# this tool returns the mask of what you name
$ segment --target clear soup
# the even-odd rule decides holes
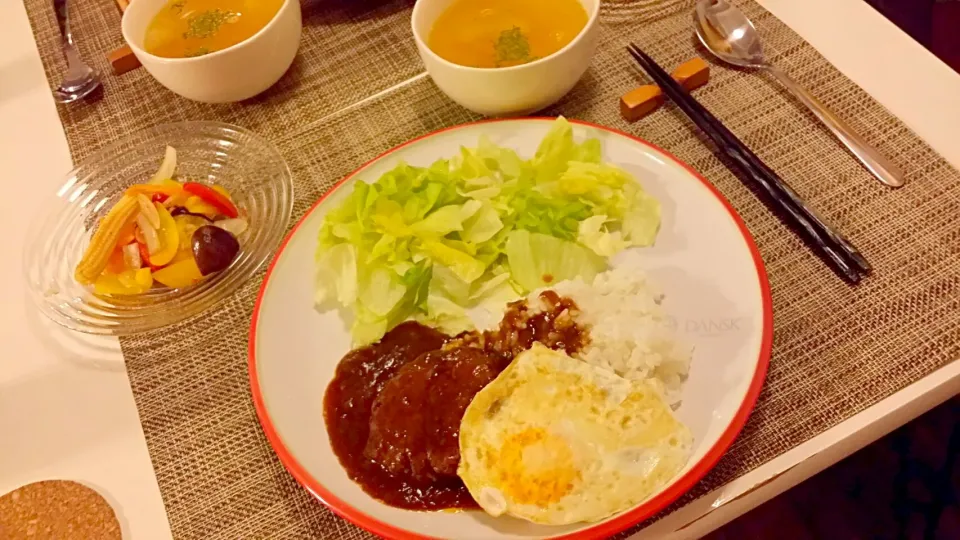
[[[279,10],[284,0],[169,0],[153,18],[147,29],[144,44],[146,51],[159,57],[178,58],[199,56],[227,48],[248,39],[269,23]]]
[[[483,68],[499,68],[523,64],[551,55],[564,47],[574,39],[586,25],[588,18],[587,12],[578,0],[456,0],[435,20],[426,44],[440,57],[460,65]]]

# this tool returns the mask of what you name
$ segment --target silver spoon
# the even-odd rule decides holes
[[[880,182],[891,187],[901,187],[904,183],[902,172],[886,158],[859,136],[851,127],[784,72],[765,59],[759,35],[752,23],[741,11],[724,0],[698,0],[694,16],[696,33],[703,46],[721,60],[739,67],[761,69],[773,75],[829,129],[862,163]]]
[[[53,91],[55,99],[61,103],[71,103],[88,95],[100,86],[98,74],[82,60],[75,46],[69,23],[69,9],[67,0],[54,0],[54,7],[62,39],[62,48],[67,64],[61,84]]]

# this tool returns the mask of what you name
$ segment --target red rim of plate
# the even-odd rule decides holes
[[[690,489],[717,463],[743,428],[761,391],[769,363],[772,347],[772,300],[765,268],[757,247],[743,220],[718,190],[695,170],[668,152],[640,138],[603,126],[579,120],[569,122],[620,135],[658,152],[678,164],[702,183],[727,211],[743,236],[753,258],[761,291],[763,315],[763,332],[757,366],[743,401],[730,423],[713,446],[689,471],[655,496],[638,506],[616,517],[577,532],[549,538],[553,540],[604,538],[623,531],[655,515]],[[432,537],[410,532],[379,520],[360,511],[338,498],[307,472],[284,445],[266,409],[257,374],[256,347],[257,327],[261,304],[272,273],[289,241],[306,219],[331,195],[348,181],[373,163],[416,142],[450,131],[481,124],[499,122],[552,121],[556,118],[534,117],[521,119],[492,119],[454,126],[429,133],[406,142],[370,160],[338,182],[333,188],[316,201],[285,237],[267,270],[256,300],[250,326],[248,364],[252,398],[262,429],[282,464],[299,483],[337,515],[373,533],[389,538],[404,539],[432,539]]]

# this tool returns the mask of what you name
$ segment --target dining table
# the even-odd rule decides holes
[[[163,371],[165,364],[151,355],[143,341],[122,344],[115,338],[70,332],[43,318],[28,296],[22,270],[25,230],[38,206],[56,190],[80,153],[68,144],[68,132],[78,140],[116,140],[117,131],[97,132],[103,109],[121,83],[107,86],[101,98],[61,106],[54,101],[42,52],[50,43],[37,43],[38,0],[0,2],[0,152],[0,168],[5,195],[0,198],[0,245],[7,262],[0,265],[0,336],[0,495],[30,482],[53,479],[73,480],[88,485],[103,495],[116,512],[125,538],[144,539],[206,536],[212,538],[316,536],[358,538],[356,530],[309,499],[276,463],[271,465],[269,481],[256,475],[261,462],[250,462],[245,478],[235,466],[231,475],[218,475],[214,460],[190,470],[191,459],[176,460],[176,454],[230,453],[214,444],[204,451],[184,433],[182,439],[158,444],[158,430],[182,429],[175,424],[160,427],[149,407],[162,407],[144,390],[144,357],[157,362],[148,369]],[[889,137],[914,136],[954,169],[960,169],[960,76],[862,0],[755,0],[772,17],[769,24],[784,24],[838,71],[905,127],[890,130]],[[832,417],[826,412],[819,428],[786,435],[771,451],[689,495],[662,514],[629,532],[631,538],[699,538],[812,476],[960,392],[960,362],[953,356],[928,365],[886,390],[879,390]],[[391,115],[390,104],[370,105],[384,99],[415,99],[434,91],[418,60],[400,59],[392,48],[370,65],[359,66],[347,89],[297,100],[291,108],[326,111],[311,119],[318,144],[338,144],[322,127],[326,122],[365,121],[363,129],[375,131],[379,115]],[[299,501],[267,510],[268,501],[244,502],[244,490],[268,481],[278,484],[276,498],[291,497]],[[117,10],[113,0],[72,0],[76,13]],[[291,117],[289,125],[273,122],[263,135],[272,140],[307,129]],[[418,105],[427,127],[444,127],[430,100]],[[362,164],[361,157],[346,150],[317,160],[341,159],[348,171]],[[246,425],[245,435],[264,457],[272,454],[258,430]],[[186,102],[172,101],[171,110],[154,112],[158,122],[178,117]],[[574,93],[557,112],[577,116],[576,100],[591,97]],[[323,16],[312,22],[309,15],[328,9],[318,0],[305,10],[306,24],[324,25]],[[324,62],[322,51],[301,51],[309,63]],[[215,483],[222,482],[214,498],[189,497],[185,492],[213,493]],[[608,72],[602,69],[587,75],[602,87]],[[924,333],[924,328],[884,328],[877,331]],[[641,8],[656,11],[657,0],[637,0]],[[116,75],[103,71],[104,79],[130,80],[131,74]],[[299,216],[311,201],[298,199],[294,212]],[[955,348],[928,351],[932,356],[954,355]],[[139,355],[136,381],[128,354]],[[243,512],[244,505],[259,505],[265,513]],[[811,87],[812,92],[830,93],[829,85]],[[865,107],[861,122],[871,122],[871,109]],[[241,107],[261,108],[265,102],[256,100]],[[94,51],[119,46],[97,42]],[[125,106],[138,110],[142,105],[132,98]],[[410,70],[401,77],[389,74],[394,69]],[[891,250],[903,238],[887,238]],[[391,2],[405,11],[412,2]],[[670,149],[671,140],[650,140]],[[153,111],[133,111],[148,120]],[[957,183],[955,172],[940,178]],[[167,92],[156,85],[143,92]],[[372,37],[361,34],[353,47]],[[69,111],[70,124],[65,127],[63,111]],[[397,133],[383,136],[392,145]],[[286,112],[284,104],[267,112]],[[951,236],[956,252],[960,236]],[[123,87],[128,99],[136,90]],[[763,437],[777,438],[774,428]],[[864,173],[856,181],[873,181]],[[765,258],[785,256],[767,251]],[[691,33],[675,39],[692,41]],[[767,265],[771,273],[786,270]],[[817,400],[817,388],[806,392]],[[909,274],[901,286],[911,287]],[[910,182],[926,181],[915,174]],[[714,64],[714,73],[727,69]],[[78,40],[97,38],[80,34]]]

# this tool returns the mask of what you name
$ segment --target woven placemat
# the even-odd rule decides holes
[[[594,121],[640,136],[677,155],[711,180],[742,215],[758,243],[770,276],[775,312],[774,354],[764,390],[745,430],[718,466],[675,507],[726,483],[820,433],[960,356],[960,175],[906,127],[839,72],[789,28],[750,0],[737,1],[763,34],[770,56],[845,118],[907,173],[907,186],[897,191],[881,187],[814,119],[764,76],[715,66],[711,83],[696,96],[787,180],[814,207],[846,233],[875,266],[875,275],[857,287],[846,287],[755,199],[709,150],[689,122],[671,105],[630,126],[618,117],[617,96],[645,81],[622,50],[627,40],[636,42],[668,69],[702,52],[693,44],[690,19],[693,0],[605,1],[600,49],[589,72],[571,94],[547,113]],[[421,71],[408,26],[410,2],[362,3],[347,0],[306,5],[303,45],[293,70],[269,93],[241,105],[210,106],[191,103],[166,92],[141,71],[108,79],[100,102],[59,109],[75,160],[133,130],[167,120],[214,119],[237,123],[271,137],[290,162],[296,181],[296,219],[337,180],[380,152],[426,132],[477,118],[445,98]],[[331,514],[286,474],[260,431],[248,390],[247,331],[260,276],[212,312],[190,325],[121,340],[128,372],[172,529],[177,538],[362,538],[368,535]],[[105,67],[102,55],[119,43],[118,17],[107,0],[78,4],[76,19],[84,55]],[[61,67],[55,23],[46,0],[26,0],[49,79],[56,80]]]

